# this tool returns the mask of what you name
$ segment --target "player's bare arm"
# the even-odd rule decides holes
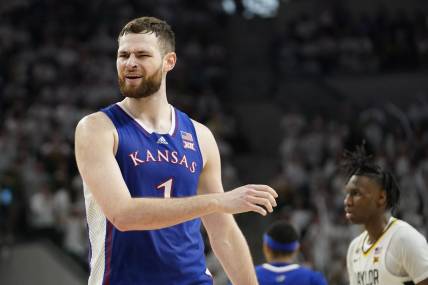
[[[257,284],[257,279],[254,271],[254,267],[248,246],[245,239],[231,214],[215,213],[202,217],[203,224],[207,231],[212,249],[216,255],[233,284]],[[213,136],[209,129],[202,125],[194,122],[198,136],[204,163],[204,167],[199,180],[198,192],[201,194],[220,193],[224,193],[221,178],[221,168],[220,157],[217,145]],[[273,196],[277,197],[274,193],[262,191],[259,199],[265,200],[258,205],[250,202],[246,205],[245,200],[253,201],[250,196],[245,196],[247,191],[241,191],[246,188],[239,188],[224,194],[226,207],[248,207],[261,214],[266,214],[266,211],[259,205],[263,205],[269,209],[276,205]],[[247,189],[251,190],[247,192],[256,193],[258,188],[252,189],[250,185]],[[263,186],[262,189],[270,189]],[[229,196],[227,194],[235,194]]]
[[[224,194],[205,195],[186,198],[165,199],[151,198],[132,198],[123,179],[118,165],[115,159],[114,152],[117,141],[116,131],[111,121],[103,113],[99,112],[88,116],[81,120],[76,128],[75,141],[75,151],[77,164],[83,180],[108,219],[119,229],[123,231],[132,230],[145,230],[166,227],[216,212],[227,212],[234,213],[248,211],[250,207],[238,207],[234,210],[234,203],[223,205],[225,200]]]

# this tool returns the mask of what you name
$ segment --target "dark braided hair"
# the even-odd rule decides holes
[[[374,163],[373,159],[373,155],[369,155],[366,153],[364,141],[361,146],[357,146],[355,151],[353,152],[346,150],[343,157],[342,168],[345,172],[347,176],[347,183],[353,175],[368,177],[373,180],[386,192],[387,198],[387,203],[386,208],[395,211],[398,205],[400,194],[400,190],[397,182],[393,175],[390,171],[382,170],[382,168]]]

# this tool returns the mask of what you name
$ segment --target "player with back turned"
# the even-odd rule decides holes
[[[344,201],[346,217],[351,223],[364,225],[365,231],[353,240],[348,248],[347,259],[348,272],[351,285],[405,285],[409,284],[428,285],[428,246],[425,237],[407,223],[392,216],[392,212],[399,202],[400,192],[399,186],[391,173],[382,169],[372,161],[371,157],[367,155],[363,146],[358,148],[353,152],[346,152],[343,166],[349,176],[345,188],[346,196]]]
[[[201,220],[208,234],[211,247],[234,284],[250,285],[258,284],[248,245],[231,214],[253,211],[265,215],[275,207],[276,191],[265,185],[248,185],[224,192],[221,180],[221,167],[218,147],[210,130],[169,104],[166,95],[166,74],[174,68],[176,61],[174,33],[166,22],[152,17],[144,17],[131,20],[119,33],[116,65],[120,90],[124,99],[82,119],[76,128],[75,141],[76,161],[83,180],[90,245],[90,269],[89,284],[163,285],[212,284],[213,280],[205,265],[204,246],[200,232]]]
[[[267,262],[256,267],[256,273],[260,285],[328,285],[324,277],[321,273],[313,271],[294,262],[295,259],[299,251],[299,239],[296,230],[289,224],[283,221],[277,221],[270,226],[263,237],[263,252]]]

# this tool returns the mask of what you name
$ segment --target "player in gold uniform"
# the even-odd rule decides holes
[[[428,245],[425,237],[409,224],[392,216],[392,212],[397,206],[400,195],[400,190],[396,181],[391,173],[382,169],[371,161],[371,157],[366,155],[364,147],[360,147],[354,152],[346,152],[344,167],[349,177],[345,188],[346,196],[344,201],[346,217],[351,223],[364,225],[365,231],[353,240],[348,248],[347,263],[350,285],[401,285],[405,284],[428,285]]]

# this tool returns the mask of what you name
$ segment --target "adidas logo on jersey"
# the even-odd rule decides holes
[[[157,144],[161,144],[168,145],[168,143],[164,137],[162,136],[157,140]]]

